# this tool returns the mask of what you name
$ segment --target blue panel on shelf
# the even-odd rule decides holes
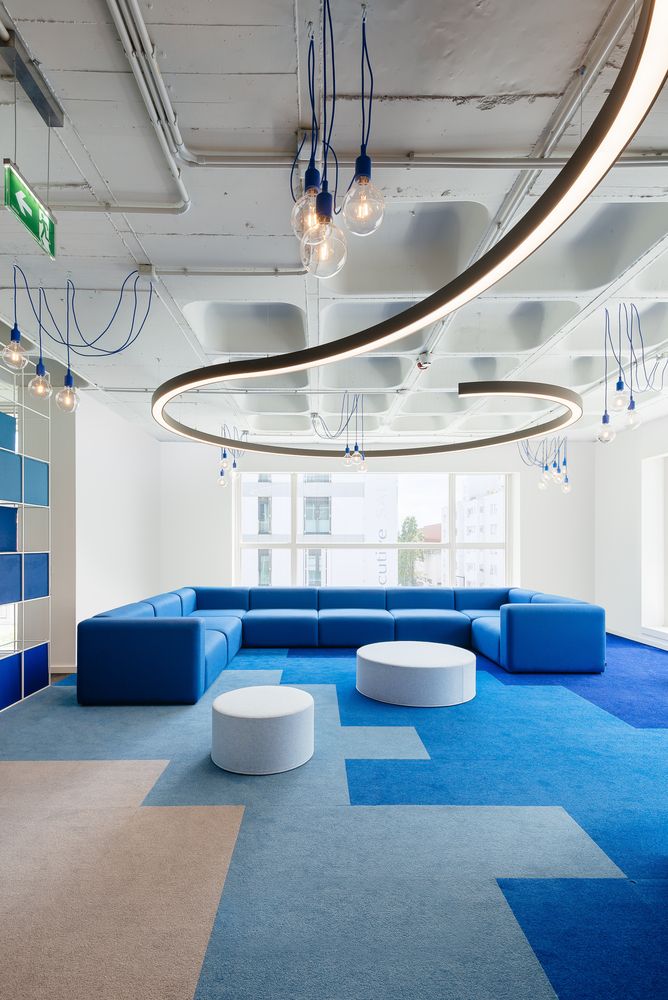
[[[17,425],[16,418],[4,412],[0,412],[0,448],[12,451],[16,451],[16,429]]]
[[[29,504],[48,506],[49,502],[49,467],[47,463],[26,457],[24,461],[24,503]]]
[[[22,498],[21,495],[21,457],[13,452],[0,449],[0,500],[20,502]]]
[[[0,506],[0,552],[15,552],[17,549],[17,509],[13,507],[4,507]]]
[[[21,654],[15,654],[10,656],[0,658],[0,709],[4,708],[20,700],[21,698]]]
[[[21,556],[18,554],[2,554],[0,557],[0,605],[15,603],[21,601]]]
[[[39,646],[26,650],[23,655],[24,681],[24,698],[29,695],[49,685],[49,667],[48,644],[46,643]]]
[[[24,555],[24,569],[23,576],[24,588],[23,599],[28,600],[49,596],[49,557],[47,553],[29,553]]]

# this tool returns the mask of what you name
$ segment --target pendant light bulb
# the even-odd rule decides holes
[[[616,384],[611,403],[611,409],[616,412],[621,412],[629,407],[629,394],[626,390],[624,382],[620,377]]]
[[[547,482],[550,478],[550,471],[548,466],[546,462],[543,468],[542,477],[543,481]]]
[[[348,467],[352,464],[352,458],[349,446],[346,444],[343,461],[345,466]]]
[[[28,382],[28,389],[32,396],[37,399],[48,399],[52,394],[52,388],[48,374],[41,359],[36,366],[36,375]]]
[[[2,349],[2,361],[10,368],[16,371],[20,371],[24,369],[28,362],[28,358],[27,353],[20,341],[21,335],[16,323],[11,331],[10,342]]]
[[[359,449],[357,442],[356,441],[352,455],[352,460],[353,464],[357,465],[362,462],[362,455]]]
[[[606,411],[603,415],[598,433],[598,440],[602,443],[611,443],[616,438],[616,433],[610,423],[610,417],[608,412]]]
[[[233,479],[237,479],[236,478],[238,474],[238,468],[236,460],[234,458],[231,469],[230,474]]]
[[[347,248],[345,236],[342,230],[333,224],[319,225],[307,231],[301,242],[301,256],[302,264],[308,272],[321,279],[331,278],[340,272],[345,263],[347,255]],[[314,237],[318,242],[310,242]]]
[[[220,470],[227,470],[230,464],[228,454],[226,449],[223,449],[222,456],[220,463]]]
[[[572,488],[569,480],[568,476],[565,476],[563,483],[561,487],[562,492],[566,495],[570,493]]]
[[[641,422],[641,418],[637,412],[635,399],[631,398],[627,410],[627,416],[625,424],[627,429],[634,430],[640,426]]]
[[[301,241],[307,231],[315,227],[318,221],[316,204],[320,186],[320,172],[310,164],[305,173],[304,192],[294,204],[291,215],[291,226],[296,237]]]
[[[367,472],[367,466],[364,453],[362,451],[361,456],[361,460],[357,466],[357,470],[359,473],[363,473]]]
[[[347,253],[346,234],[333,222],[333,199],[327,188],[326,179],[316,200],[316,210],[317,222],[304,233],[301,242],[301,256],[302,262],[307,271],[319,278],[330,278],[339,272],[345,264]]]
[[[73,376],[68,369],[64,379],[64,386],[56,394],[55,398],[56,404],[60,410],[66,413],[72,413],[77,409],[79,402],[78,392],[74,386]]]
[[[537,487],[539,491],[544,492],[548,489],[548,481],[542,477],[538,482]]]
[[[377,230],[383,221],[385,203],[383,193],[371,182],[371,160],[363,147],[362,151],[356,162],[354,180],[344,199],[343,214],[346,225],[350,232],[359,236],[368,236]]]
[[[218,481],[220,488],[228,488],[228,478],[225,474],[225,471],[221,469]]]

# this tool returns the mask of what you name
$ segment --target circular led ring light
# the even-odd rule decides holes
[[[163,410],[168,402],[188,390],[241,378],[263,377],[304,370],[369,352],[405,337],[445,317],[487,290],[531,255],[570,217],[602,179],[631,140],[651,108],[665,81],[668,70],[668,0],[645,0],[629,50],[608,97],[588,132],[568,162],[534,205],[499,242],[461,274],[434,293],[396,316],[357,333],[327,344],[265,358],[210,366],[185,373],[164,383],[152,395],[152,415],[162,426],[188,438],[218,444],[223,440],[197,431],[168,417]]]
[[[576,392],[556,385],[525,381],[477,381],[458,384],[458,390],[460,397],[479,397],[512,396],[545,400],[565,407],[565,413],[525,429],[479,439],[407,448],[374,450],[365,449],[365,457],[369,459],[435,455],[479,448],[543,436],[568,427],[579,419],[583,411],[582,399]],[[169,429],[182,436],[219,447],[232,448],[242,447],[247,452],[298,457],[332,458],[341,453],[335,449],[287,447],[225,437],[192,428],[163,413],[161,423]]]

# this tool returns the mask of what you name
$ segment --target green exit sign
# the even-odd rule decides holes
[[[4,206],[14,213],[40,246],[51,258],[55,260],[55,243],[56,221],[48,209],[38,198],[12,162],[4,159]]]

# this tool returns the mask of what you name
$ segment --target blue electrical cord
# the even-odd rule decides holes
[[[362,148],[365,153],[370,137],[374,86],[374,79],[372,67],[367,44],[366,26],[367,14],[365,5],[362,21],[362,43],[361,66],[361,95],[362,115],[361,142]],[[368,118],[367,115],[365,97],[365,67],[368,68],[369,76]]]
[[[40,355],[41,353],[41,333],[45,333],[54,343],[67,348],[69,358],[70,352],[82,357],[93,357],[110,356],[121,353],[135,342],[143,330],[151,309],[154,289],[151,282],[150,286],[147,306],[139,328],[135,331],[138,302],[137,286],[141,276],[136,269],[130,272],[123,281],[115,307],[110,320],[100,334],[88,341],[81,328],[76,313],[75,299],[76,295],[76,285],[68,278],[66,286],[66,310],[67,328],[65,338],[53,314],[46,292],[40,285],[39,291],[40,297],[39,310],[36,309],[26,274],[18,264],[14,264],[14,313],[17,314],[17,272],[21,276],[32,311],[38,325],[40,336]],[[119,312],[127,283],[134,276],[133,287],[133,306],[130,330],[123,343],[118,348],[108,349],[97,346],[97,342],[109,331]],[[70,318],[70,310],[77,332],[82,340],[80,344],[73,345],[69,334]],[[41,308],[42,299],[57,335],[56,337],[42,321]]]
[[[293,161],[290,173],[290,189],[293,201],[296,202],[297,200],[294,189],[294,175],[299,156],[304,145],[306,137],[304,134]]]
[[[311,148],[309,162],[309,168],[314,168],[317,149],[318,136],[319,132],[315,104],[315,46],[313,33],[311,30],[308,51],[308,80],[309,98],[311,109]],[[306,139],[304,134],[293,161],[290,174],[290,189],[293,201],[297,201],[294,188],[294,176],[299,157]]]
[[[668,358],[661,364],[662,359],[657,358],[649,373],[647,367],[644,338],[639,312],[635,304],[620,303],[618,307],[618,349],[615,349],[607,308],[604,341],[604,349],[607,356],[608,347],[618,367],[618,378],[630,392],[632,396],[650,391],[662,391],[668,369]],[[624,367],[622,347],[622,314],[626,331],[626,335],[629,345],[629,357],[628,368]],[[640,357],[635,346],[634,326],[636,326],[640,345]],[[641,383],[638,373],[638,366],[642,367],[644,385]],[[657,385],[659,368],[661,370],[660,381]]]
[[[311,148],[310,165],[314,167],[317,150],[317,145],[319,132],[315,101],[315,44],[313,31],[311,30],[308,54],[308,75],[309,97],[311,108]]]

